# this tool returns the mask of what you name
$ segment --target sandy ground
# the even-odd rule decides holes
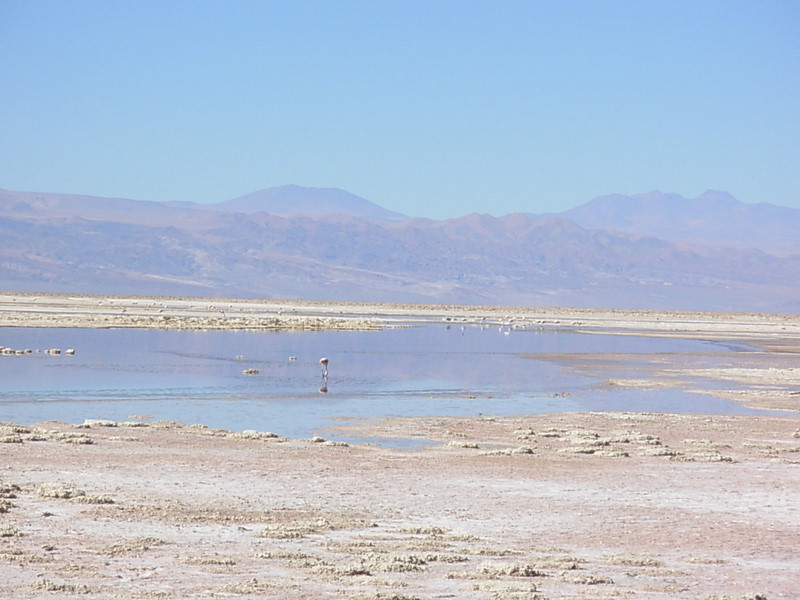
[[[456,324],[491,323],[506,327],[567,327],[588,332],[626,331],[643,335],[672,335],[755,345],[763,351],[732,356],[729,363],[709,369],[703,356],[562,355],[537,356],[592,375],[626,372],[626,377],[606,377],[608,386],[693,389],[698,377],[718,382],[712,393],[783,412],[760,416],[678,415],[650,413],[561,414],[513,417],[392,419],[365,423],[341,422],[336,433],[368,437],[403,437],[424,443],[412,450],[311,440],[290,440],[268,432],[235,433],[132,416],[126,423],[0,425],[0,598],[60,598],[83,594],[105,598],[212,598],[221,597],[397,599],[415,598],[518,599],[548,598],[747,599],[800,598],[800,443],[798,348],[800,320],[797,316],[550,309],[338,304],[266,301],[85,297],[0,294],[0,326],[229,328],[353,328],[407,325],[418,320],[448,320]]]

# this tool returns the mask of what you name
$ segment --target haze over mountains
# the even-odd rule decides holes
[[[755,247],[777,255],[790,255],[800,253],[800,211],[770,204],[750,205],[739,202],[728,193],[716,191],[708,191],[693,199],[688,199],[676,194],[651,193],[632,196],[610,195],[597,198],[583,205],[564,212],[560,215],[586,228],[598,228],[642,234],[669,240],[710,245],[720,245],[744,248]]]
[[[338,188],[311,188],[294,185],[287,185],[257,191],[238,198],[213,204],[200,205],[195,203],[191,206],[210,209],[245,213],[264,212],[280,216],[342,214],[378,221],[394,221],[406,219],[405,215],[387,210],[367,200]]]
[[[0,289],[12,291],[48,291],[107,294],[152,294],[380,301],[784,312],[800,312],[800,210],[767,204],[745,205],[723,192],[707,192],[694,199],[659,192],[630,196],[606,195],[559,214],[470,215],[439,221],[400,215],[342,190],[283,186],[212,204],[146,202],[122,199],[0,190]]]

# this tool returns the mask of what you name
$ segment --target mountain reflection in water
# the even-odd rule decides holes
[[[436,416],[510,415],[573,411],[623,410],[630,411],[737,413],[755,412],[713,397],[670,390],[611,390],[599,380],[576,374],[556,364],[523,356],[533,354],[624,354],[728,352],[712,342],[619,335],[593,335],[551,330],[502,330],[469,326],[426,325],[418,327],[377,331],[321,332],[172,331],[125,329],[0,329],[0,345],[19,348],[75,347],[75,356],[35,354],[0,357],[0,420],[27,425],[52,419],[76,424],[88,418],[127,421],[134,415],[146,415],[152,419],[196,423],[237,431],[256,429],[299,439],[317,434],[337,418],[357,419],[390,416]],[[328,378],[321,378],[319,359],[324,356],[330,359]],[[245,368],[259,371],[253,375],[242,374]]]

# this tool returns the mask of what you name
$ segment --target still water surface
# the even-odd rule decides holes
[[[531,353],[696,353],[729,351],[710,342],[617,335],[589,335],[562,331],[528,330],[505,332],[492,328],[428,325],[406,329],[346,332],[264,332],[224,331],[196,332],[125,329],[40,329],[0,328],[0,345],[16,348],[76,348],[75,356],[35,354],[23,356],[0,356],[0,421],[30,424],[50,420],[78,423],[86,419],[130,420],[132,414],[235,430],[257,429],[295,438],[326,434],[324,428],[341,419],[361,419],[388,416],[432,416],[514,415],[568,411],[622,410],[691,413],[756,413],[713,397],[676,391],[610,390],[598,380],[573,373],[555,364],[522,356]],[[325,355],[331,360],[325,393],[318,359]],[[242,375],[247,367],[260,370],[257,376]]]

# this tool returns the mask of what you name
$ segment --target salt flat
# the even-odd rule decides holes
[[[338,430],[362,437],[404,437],[432,442],[413,451],[312,439],[287,439],[268,432],[235,432],[132,416],[128,421],[0,426],[0,598],[51,598],[80,593],[119,598],[273,597],[278,598],[651,598],[795,598],[800,574],[800,420],[791,415],[692,415],[596,412],[505,417],[384,419],[363,423],[341,422]],[[421,319],[569,327],[598,332],[619,329],[643,335],[673,335],[746,342],[763,348],[746,367],[740,364],[703,374],[722,383],[718,392],[788,413],[798,411],[798,316],[518,308],[417,306],[263,301],[75,297],[0,295],[0,326],[108,326],[220,327],[235,318],[232,325],[301,327],[394,327]],[[634,387],[691,385],[679,358],[645,367],[635,379],[609,381],[609,385]],[[552,356],[596,375],[625,356],[597,358]]]

